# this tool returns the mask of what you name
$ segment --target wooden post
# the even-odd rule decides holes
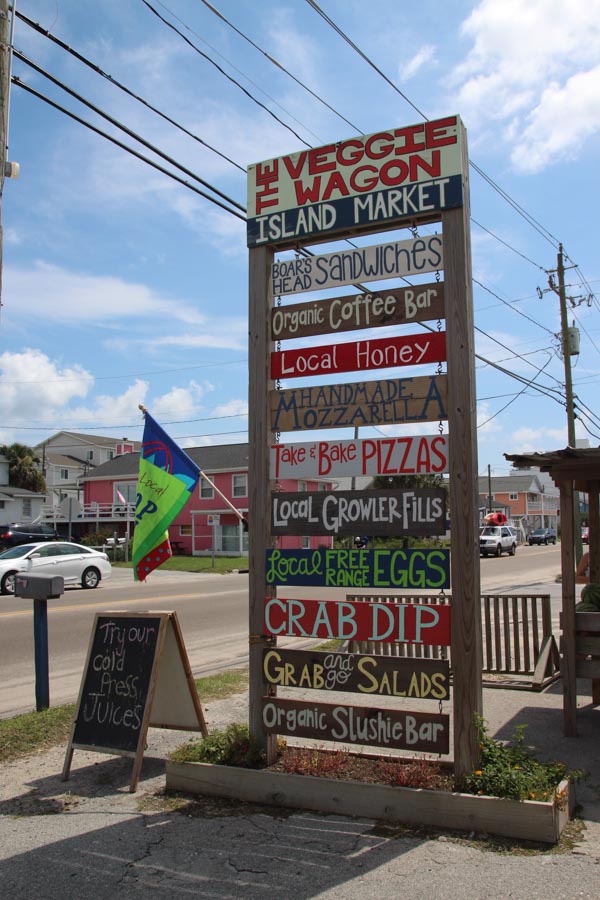
[[[276,735],[267,736],[262,723],[262,697],[263,693],[262,650],[269,642],[263,635],[264,628],[263,615],[265,597],[268,593],[265,580],[265,552],[272,544],[270,529],[270,494],[269,452],[271,441],[269,395],[274,386],[269,370],[271,343],[270,337],[271,311],[273,304],[271,270],[274,254],[271,248],[261,247],[249,250],[249,455],[248,459],[249,505],[249,719],[250,733],[266,751],[269,762],[273,758],[276,745]]]
[[[474,714],[482,715],[482,659],[478,513],[478,466],[477,459],[475,369],[470,232],[470,213],[466,135],[463,130],[464,207],[443,213],[444,266],[448,386],[449,469],[451,516],[451,563],[452,607],[451,652],[453,675],[454,745],[455,773],[458,777],[476,768],[479,757],[478,733],[474,720]]]
[[[563,689],[563,727],[565,736],[576,736],[577,732],[576,716],[577,704],[577,693],[575,663],[575,566],[574,547],[573,484],[570,477],[560,481],[561,537],[562,605],[561,670]]]

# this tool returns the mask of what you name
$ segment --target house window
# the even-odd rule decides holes
[[[85,459],[91,462],[94,458],[94,452],[93,450],[90,450],[86,451]]]
[[[200,481],[200,498],[209,500],[214,498],[214,491],[212,485],[203,478],[201,476]]]
[[[303,492],[307,491],[307,482],[305,481],[299,480],[297,484],[297,491],[299,492]]]
[[[321,482],[320,481],[317,485],[317,490],[320,491],[327,491],[328,487],[327,483]]]
[[[311,540],[310,536],[302,536],[302,549],[310,549],[311,547]]]
[[[123,482],[114,483],[113,490],[114,488],[114,503],[123,503],[119,497],[117,491],[119,491],[127,504],[136,504],[137,498],[137,482],[131,482],[127,483]]]
[[[232,480],[232,496],[238,498],[243,497],[247,497],[248,492],[247,489],[247,475],[245,474],[234,474]]]
[[[4,500],[0,500],[0,509],[4,509],[6,504]]]
[[[108,453],[108,460],[112,460],[114,458],[114,454],[115,455],[113,450],[109,450]]]
[[[519,499],[518,494],[519,493],[510,493],[509,496],[509,500],[513,501],[517,501]]]
[[[22,511],[24,517],[31,517],[32,511],[32,502],[30,498],[22,499]]]
[[[192,528],[191,524],[187,524],[189,525],[180,525],[179,528],[179,532],[180,536],[191,536],[192,534]]]
[[[68,480],[69,478],[69,470],[66,468],[61,468],[60,471],[60,479],[63,480]]]

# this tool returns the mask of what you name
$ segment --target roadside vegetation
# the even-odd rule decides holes
[[[175,571],[196,573],[227,574],[236,571],[248,571],[248,557],[215,557],[214,565],[211,557],[183,556],[174,556],[161,565],[160,571]],[[112,556],[112,550],[109,555],[113,567],[122,568],[132,568],[132,563],[121,560],[113,561]]]
[[[32,755],[60,744],[66,744],[70,736],[75,708],[75,704],[66,704],[38,712],[32,712],[6,719],[0,719],[0,764],[7,763],[19,758]],[[241,668],[198,679],[196,685],[201,702],[204,703],[223,699],[246,690],[248,685],[248,668]]]

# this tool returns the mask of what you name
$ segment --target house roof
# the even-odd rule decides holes
[[[86,466],[89,468],[94,468],[93,464],[88,461],[84,461],[78,458],[68,455],[50,452],[45,455],[45,463],[56,466],[61,466],[82,468]]]
[[[50,443],[57,438],[63,435],[76,439],[82,443],[87,444],[110,448],[114,448],[118,443],[125,443],[134,445],[139,447],[140,442],[129,438],[113,437],[108,437],[100,435],[86,434],[67,431],[59,431],[48,439],[38,444],[35,449],[41,448]]]
[[[496,494],[501,493],[522,493],[533,492],[538,493],[543,491],[544,487],[540,481],[537,473],[529,472],[524,474],[503,476],[495,476],[491,478],[491,485],[492,493]],[[481,495],[488,495],[488,488],[490,481],[487,476],[479,476],[478,481],[478,490]]]
[[[248,467],[249,448],[247,443],[241,444],[215,445],[188,448],[184,450],[204,471],[211,472],[247,471]],[[96,467],[93,473],[84,480],[113,479],[129,477],[137,477],[139,465],[139,452],[120,455]]]

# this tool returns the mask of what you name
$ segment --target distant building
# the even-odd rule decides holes
[[[46,482],[47,492],[44,516],[49,519],[60,513],[61,508],[67,515],[70,500],[72,514],[76,515],[83,500],[83,479],[97,467],[119,455],[139,451],[140,442],[121,438],[110,438],[102,436],[65,431],[60,431],[34,448],[36,455],[40,458],[42,471]]]
[[[0,456],[0,525],[6,525],[16,523],[31,523],[41,518],[45,495],[21,488],[9,485],[9,462],[4,456]]]
[[[115,456],[82,476],[83,492],[82,508],[73,524],[76,533],[96,531],[121,536],[131,536],[134,528],[139,452],[132,452]],[[237,516],[207,480],[201,477],[192,497],[168,530],[174,551],[194,555],[215,554],[238,556],[248,553],[248,535]],[[227,445],[186,448],[186,452],[200,467],[210,480],[241,514],[251,522],[252,516],[248,494],[248,444],[231,444]],[[277,546],[284,549],[331,547],[334,539],[326,536],[286,536],[278,537]],[[278,486],[281,491],[315,491],[332,489],[335,483],[323,479],[291,480],[279,479]]]
[[[491,483],[492,506],[494,511],[504,511],[510,522],[520,529],[524,535],[539,527],[550,527],[558,530],[560,519],[560,499],[558,489],[551,480],[536,470],[524,472],[521,470],[517,473],[506,476],[495,476],[490,479],[486,476],[479,476],[480,511],[489,512],[489,489]]]

